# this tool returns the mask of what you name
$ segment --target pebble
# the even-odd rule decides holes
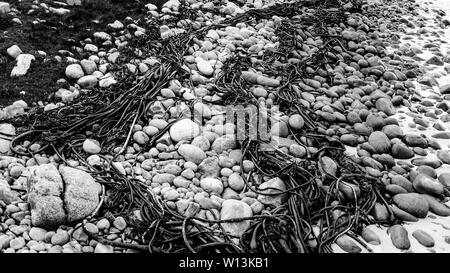
[[[10,240],[9,245],[12,249],[16,250],[23,249],[21,248],[25,247],[26,243],[24,239],[25,238],[19,237],[17,238],[13,238],[15,239]]]
[[[368,227],[364,227],[362,231],[361,236],[366,242],[373,245],[377,245],[381,244],[381,241],[377,234],[369,228]]]
[[[408,237],[408,233],[406,229],[402,226],[397,224],[389,228],[388,232],[390,233],[390,237],[394,246],[399,249],[404,250],[405,250],[409,249],[411,245]]]
[[[350,236],[344,234],[344,235],[339,236],[336,240],[336,244],[341,248],[348,253],[360,253],[362,250]]]
[[[109,245],[105,245],[100,243],[97,243],[96,247],[95,245],[94,253],[114,253],[114,249],[113,247]]]
[[[83,148],[84,152],[88,153],[89,154],[96,154],[100,153],[101,149],[100,144],[97,140],[91,139],[86,139],[83,143]]]
[[[88,76],[84,76],[78,79],[77,84],[81,87],[87,89],[91,89],[95,87],[98,83],[98,80],[96,76],[92,75],[86,75]]]
[[[439,201],[439,200],[432,196],[427,194],[422,194],[421,196],[427,201],[429,208],[430,211],[440,216],[445,216],[443,217],[450,216],[450,208],[444,204]]]
[[[91,223],[86,223],[84,226],[87,232],[91,233],[92,234],[97,234],[99,231],[98,227],[95,224]]]
[[[211,146],[211,150],[215,151],[218,155],[219,154],[230,149],[235,149],[237,144],[236,139],[237,138],[233,135],[225,135],[216,139]]]
[[[125,229],[127,226],[127,224],[125,220],[122,216],[118,216],[120,217],[116,217],[113,222],[113,226],[119,230],[121,231],[125,230]]]
[[[104,218],[103,218],[99,220],[96,225],[99,230],[106,230],[110,228],[110,223],[108,219]]]
[[[28,71],[31,65],[31,62],[35,60],[35,58],[33,55],[29,54],[20,54],[16,59],[16,64],[13,68],[10,75],[12,77],[17,77],[24,76]]]
[[[47,231],[41,228],[37,227],[32,227],[29,232],[29,234],[30,238],[36,241],[43,241],[45,240],[45,236],[47,232]]]
[[[61,245],[61,246],[65,244],[69,241],[70,237],[67,231],[59,231],[61,232],[57,232],[51,239],[51,243],[54,245]]]
[[[220,213],[220,220],[224,220],[237,218],[252,217],[253,213],[251,207],[247,204],[241,201],[231,199],[223,201]],[[250,220],[246,220],[238,222],[221,223],[221,225],[225,231],[230,233],[232,235],[237,236],[241,236],[250,225]]]
[[[303,128],[305,123],[304,120],[301,115],[297,114],[293,114],[295,115],[290,116],[288,122],[290,127],[296,130],[299,130]]]
[[[140,145],[144,145],[150,141],[150,139],[148,135],[145,132],[141,131],[136,131],[133,135],[133,139],[136,143]]]
[[[416,177],[413,182],[413,185],[416,191],[420,193],[424,193],[434,195],[438,195],[438,196],[444,193],[444,188],[442,184],[440,182],[433,178],[423,173],[419,173]]]
[[[319,169],[321,169],[324,173],[334,177],[335,176],[337,175],[338,167],[335,161],[329,157],[325,156],[322,156],[319,161]]]
[[[245,186],[245,184],[244,180],[241,176],[241,175],[237,173],[234,173],[228,177],[228,183],[229,187],[238,192],[242,191]]]
[[[70,65],[66,67],[65,73],[66,77],[70,78],[71,79],[75,79],[77,80],[85,75],[82,68],[81,65],[77,64],[70,64]]]
[[[450,173],[441,173],[438,178],[438,181],[446,188],[450,187]]]
[[[224,187],[222,181],[212,177],[207,177],[200,180],[200,187],[204,190],[209,193],[213,193],[222,194]]]
[[[439,150],[437,153],[437,158],[442,161],[442,162],[446,164],[450,164],[450,151],[446,150]]]
[[[173,141],[178,142],[184,140],[190,140],[200,135],[200,128],[198,124],[194,122],[189,119],[182,119],[182,120],[175,122],[170,128],[169,133],[170,131],[170,136]]]
[[[384,153],[388,153],[391,149],[391,144],[389,138],[382,132],[380,131],[376,131],[369,135],[368,143],[374,148],[376,152],[381,154]]]
[[[253,89],[252,92],[255,96],[255,97],[260,98],[258,97],[266,98],[268,95],[268,93],[266,89],[262,87],[257,87]]]
[[[94,61],[83,59],[80,63],[81,66],[84,71],[87,75],[91,75],[95,70],[96,72],[97,67],[96,63]],[[66,75],[67,77],[67,74]]]
[[[413,237],[421,244],[426,247],[433,247],[435,244],[435,242],[431,235],[430,235],[426,232],[420,229],[416,229],[412,234]]]
[[[22,52],[22,51],[19,46],[15,45],[13,45],[7,49],[7,54],[14,59],[16,59]]]
[[[409,159],[413,157],[414,157],[414,151],[405,145],[403,144],[398,144],[396,143],[392,145],[391,153],[394,158],[401,159]]]
[[[423,195],[416,193],[406,193],[404,194],[398,194],[393,197],[393,200],[396,205],[401,209],[419,218],[425,218],[428,212],[429,208],[429,206],[427,201],[423,196]]]
[[[187,161],[188,161],[192,162],[196,164],[200,164],[207,157],[204,151],[198,147],[191,144],[182,144],[178,149],[178,153]]]
[[[204,60],[200,58],[199,58],[196,63],[197,67],[199,72],[205,76],[210,76],[214,73],[214,69],[209,62]]]
[[[387,116],[391,116],[396,114],[396,110],[392,103],[391,99],[383,98],[381,98],[377,100],[375,105],[378,110],[385,113]]]

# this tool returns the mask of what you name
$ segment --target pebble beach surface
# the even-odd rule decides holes
[[[277,35],[285,22],[279,15],[271,18],[238,23],[234,26],[215,26],[201,39],[195,38],[183,57],[183,70],[190,75],[185,81],[173,79],[159,91],[154,102],[146,108],[146,121],[133,119],[125,146],[105,147],[105,141],[90,131],[76,144],[85,160],[64,158],[44,151],[40,144],[29,142],[10,144],[19,129],[6,122],[0,125],[0,170],[0,251],[7,253],[121,253],[138,251],[117,246],[121,243],[138,245],[139,241],[132,224],[144,220],[138,208],[127,215],[110,212],[102,206],[115,197],[114,193],[89,171],[105,167],[108,160],[116,172],[143,185],[180,215],[208,219],[208,228],[225,231],[238,239],[252,225],[250,220],[218,224],[213,221],[258,216],[287,202],[287,194],[270,195],[287,189],[290,185],[278,177],[262,177],[249,184],[248,177],[259,169],[250,158],[244,158],[237,135],[239,124],[226,122],[226,107],[215,103],[222,99],[214,83],[231,58],[244,52],[252,56],[241,76],[249,88],[244,96],[271,111],[269,131],[271,144],[294,162],[311,159],[320,151],[301,134],[311,125],[304,115],[283,110],[277,103],[278,90],[286,80],[265,67],[261,59],[284,44]],[[330,36],[337,36],[346,46],[336,45],[327,57],[337,61],[326,69],[307,67],[305,77],[295,84],[296,100],[320,122],[318,131],[344,144],[347,152],[371,177],[378,179],[385,189],[382,193],[386,204],[377,199],[366,218],[378,223],[360,227],[359,234],[340,235],[331,246],[333,252],[450,252],[450,103],[450,2],[443,0],[390,1],[363,0],[363,13],[348,12],[345,23],[328,28]],[[0,111],[0,118],[18,117],[40,106],[43,112],[54,113],[76,101],[80,96],[101,90],[117,91],[123,77],[145,79],[147,73],[165,61],[143,46],[142,40],[154,33],[143,21],[128,17],[111,22],[65,49],[47,53],[37,48],[26,48],[17,41],[1,45],[0,65],[9,69],[6,76],[18,80],[35,71],[34,63],[58,62],[62,66],[57,90],[45,101],[33,104],[20,99]],[[256,0],[238,4],[233,1],[207,2],[188,0],[187,5],[200,11],[194,21],[186,20],[195,30],[252,9],[261,9],[279,2]],[[40,13],[66,17],[84,1],[70,0],[65,2],[37,1],[20,9],[13,3],[0,2],[1,24],[22,26],[26,16]],[[325,41],[310,29],[307,33],[300,31],[294,36],[303,43],[291,58],[276,62],[280,70],[286,65],[296,64],[320,51]],[[178,0],[170,0],[160,7],[152,4],[142,6],[144,16],[169,19],[183,7]],[[323,177],[336,176],[340,171],[332,158],[325,156],[318,162]],[[335,194],[348,201],[361,194],[360,187],[346,183]],[[160,26],[159,35],[166,39],[186,31],[180,23]],[[191,109],[200,114],[202,125],[181,114]],[[351,11],[354,5],[349,1],[342,9]],[[317,247],[312,237],[308,242],[310,249]],[[320,184],[316,186],[326,192],[330,186]],[[145,150],[155,137],[155,146]],[[7,29],[5,38],[14,30]],[[372,17],[364,12],[378,13]],[[106,241],[118,243],[111,247]]]

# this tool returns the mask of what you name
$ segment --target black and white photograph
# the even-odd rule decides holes
[[[136,259],[154,266],[152,272],[285,272],[282,266],[304,270],[306,262],[319,266],[358,268],[347,263],[367,260],[364,268],[380,265],[379,253],[392,260],[414,253],[450,253],[450,0],[0,0],[0,258],[16,266],[60,260],[68,269],[83,265],[84,258],[98,264],[127,264],[127,272]]]

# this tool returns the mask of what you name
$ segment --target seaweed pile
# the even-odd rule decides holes
[[[302,159],[296,158],[277,148],[263,149],[267,144],[260,140],[245,139],[240,145],[244,158],[253,162],[256,169],[248,174],[245,180],[248,189],[262,195],[284,195],[287,201],[281,206],[252,217],[226,220],[210,220],[196,217],[194,210],[186,217],[169,207],[140,180],[121,174],[109,163],[100,168],[89,167],[94,178],[106,187],[108,195],[104,197],[101,213],[125,216],[133,230],[131,235],[137,243],[131,244],[112,242],[85,231],[100,242],[120,247],[152,252],[233,252],[293,253],[332,252],[331,246],[339,236],[346,234],[365,245],[357,236],[364,225],[375,222],[369,214],[377,201],[388,206],[384,196],[384,184],[377,178],[367,175],[365,170],[351,158],[345,155],[343,144],[325,133],[328,124],[299,101],[299,84],[316,73],[323,76],[329,85],[333,85],[333,69],[339,62],[337,47],[346,52],[348,43],[339,35],[330,33],[330,29],[344,23],[351,12],[362,12],[362,1],[327,0],[323,1],[298,1],[273,5],[262,9],[253,9],[204,28],[194,29],[187,24],[184,32],[165,39],[160,38],[159,25],[172,24],[195,17],[197,12],[184,5],[178,15],[166,20],[149,18],[143,23],[146,27],[146,37],[137,37],[129,44],[136,45],[147,55],[159,57],[160,65],[154,66],[141,78],[136,78],[117,67],[116,73],[122,76],[119,84],[107,90],[97,90],[83,94],[72,103],[60,108],[44,112],[42,108],[34,108],[26,114],[6,121],[15,125],[20,133],[11,143],[12,152],[21,155],[31,155],[42,152],[58,154],[62,160],[74,158],[84,163],[84,155],[80,148],[86,136],[92,136],[101,140],[103,151],[109,154],[120,144],[123,148],[114,155],[122,154],[130,139],[131,131],[136,122],[149,120],[148,110],[156,100],[156,95],[174,79],[184,82],[191,75],[183,68],[184,62],[183,57],[193,40],[203,37],[210,29],[277,17],[282,19],[276,30],[281,45],[276,49],[264,51],[260,65],[269,76],[281,78],[282,84],[276,89],[274,102],[286,113],[298,113],[305,121],[305,129],[290,133],[299,145],[304,146],[302,139],[317,148],[317,152]],[[241,73],[255,65],[250,54],[243,52],[238,52],[226,61],[219,76],[214,80],[213,91],[222,98],[215,103],[223,105],[241,104],[259,106],[258,101],[249,91],[249,83]],[[318,51],[305,59],[296,52],[308,35],[321,36],[323,43]],[[281,178],[287,186],[286,191],[273,193],[259,192],[256,187],[262,182],[262,177]],[[250,221],[251,225],[237,243],[235,238],[223,231],[222,223]],[[166,128],[152,138],[143,150],[150,148],[170,127],[170,122]],[[40,145],[40,149],[34,152],[20,145],[26,140]],[[134,57],[131,49],[123,59]],[[103,156],[107,162],[111,162],[114,156]],[[300,62],[288,62],[295,57]],[[139,209],[139,218],[134,212]]]

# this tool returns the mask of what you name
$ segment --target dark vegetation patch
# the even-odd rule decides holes
[[[155,2],[159,8],[165,1],[113,0],[89,0],[84,2],[82,6],[65,7],[72,12],[62,16],[47,11],[41,7],[28,15],[32,5],[32,0],[19,1],[11,0],[9,3],[20,12],[17,16],[23,24],[19,25],[12,22],[13,17],[6,15],[0,15],[0,107],[4,107],[16,100],[23,99],[31,105],[39,100],[47,100],[50,94],[60,88],[55,81],[64,76],[65,63],[59,63],[52,58],[58,54],[58,50],[69,50],[74,46],[80,46],[80,41],[87,38],[92,38],[94,32],[107,30],[107,24],[112,23],[116,20],[123,21],[127,16],[136,20],[146,15],[145,3]],[[36,59],[26,76],[15,79],[8,77],[16,62],[6,54],[6,49],[14,44],[18,45],[24,53],[30,53],[35,55]],[[38,49],[47,53],[47,60],[39,56]],[[50,6],[58,8],[52,1],[42,1]],[[20,91],[25,91],[26,95],[21,95]]]

